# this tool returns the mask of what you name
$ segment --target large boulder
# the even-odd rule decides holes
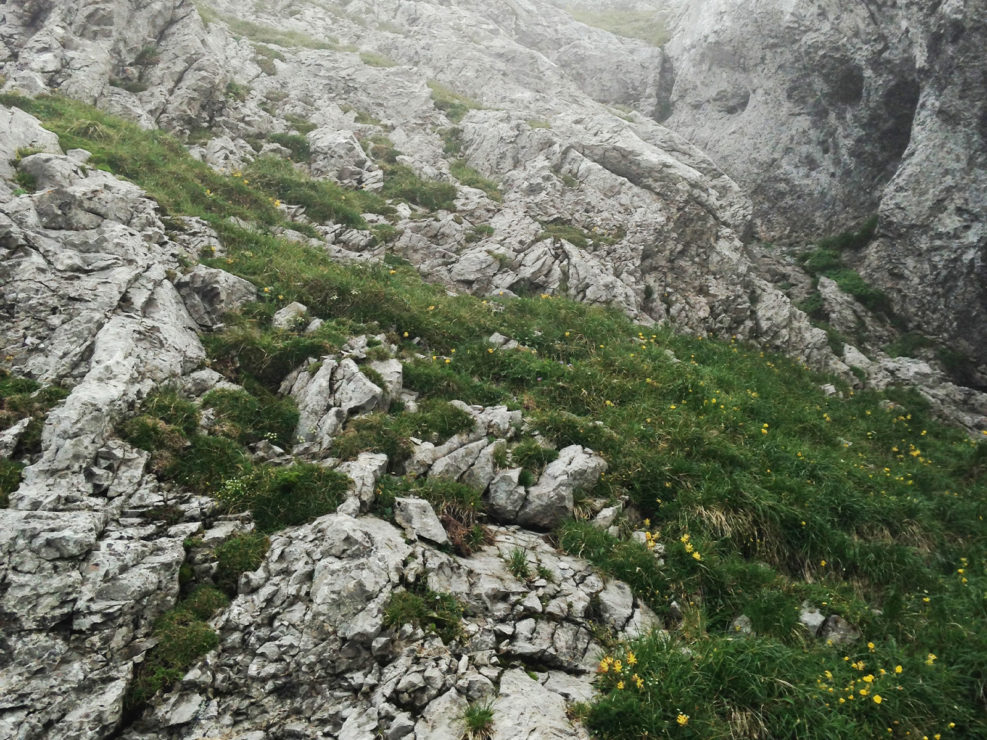
[[[526,500],[517,514],[517,521],[526,526],[551,529],[573,513],[575,491],[592,487],[607,469],[606,461],[594,452],[578,445],[571,445],[561,450],[557,459],[547,465],[538,482],[528,490]]]

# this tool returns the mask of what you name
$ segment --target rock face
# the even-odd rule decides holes
[[[968,327],[985,325],[987,244],[985,186],[987,98],[982,93],[982,49],[987,33],[987,12],[982,3],[876,3],[730,0],[678,1],[671,3],[674,32],[668,47],[660,120],[708,152],[754,201],[755,228],[764,240],[817,238],[849,229],[876,213],[879,217],[877,237],[860,258],[862,274],[889,293],[895,308],[913,328],[943,338],[982,365],[987,361],[982,332],[971,337]]]
[[[35,154],[21,161],[47,190],[15,197],[6,185],[0,187],[0,281],[5,286],[0,341],[8,363],[17,372],[72,386],[70,395],[49,414],[42,434],[41,453],[26,467],[21,487],[10,496],[10,509],[0,509],[0,613],[4,626],[0,678],[4,698],[0,734],[11,738],[104,736],[118,721],[134,660],[145,648],[156,618],[175,601],[185,536],[199,529],[213,503],[185,493],[170,502],[193,526],[157,521],[149,514],[166,501],[155,479],[143,475],[147,455],[111,438],[114,425],[155,385],[194,370],[205,357],[189,313],[167,275],[187,253],[182,246],[168,239],[151,203],[137,188],[59,154]],[[21,121],[22,137],[54,147],[30,117]]]

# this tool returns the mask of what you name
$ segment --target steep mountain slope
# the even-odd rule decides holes
[[[877,238],[854,259],[864,277],[887,292],[895,310],[909,328],[941,338],[982,368],[967,377],[982,385],[986,343],[980,330],[987,318],[987,247],[985,186],[987,99],[983,94],[983,45],[987,27],[987,9],[982,2],[748,2],[733,0],[669,3],[673,35],[666,49],[668,65],[660,120],[707,152],[751,196],[758,237],[768,241],[796,241],[845,230],[878,214]]]
[[[667,114],[669,64],[715,42],[689,42],[684,14],[668,49],[596,28],[641,17],[582,15],[578,3],[388,2],[73,2],[38,0],[2,6],[0,132],[0,735],[20,738],[365,737],[500,737],[779,736],[798,723],[812,736],[911,734],[984,731],[984,517],[987,396],[947,382],[933,359],[890,358],[880,349],[896,336],[880,298],[825,244],[802,266],[746,239],[763,224],[763,191],[724,171],[756,159],[767,136],[724,166],[675,132],[624,106]],[[792,300],[821,303],[831,326],[819,329]],[[890,245],[884,212],[868,255]],[[822,209],[881,178],[870,171]],[[862,380],[880,388],[905,383],[921,391],[863,392]],[[700,138],[675,102],[681,130]],[[734,24],[723,7],[711,32]]]

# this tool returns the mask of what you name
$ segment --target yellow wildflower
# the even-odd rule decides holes
[[[677,716],[676,721],[679,726],[686,726],[689,722],[689,715],[680,712]]]

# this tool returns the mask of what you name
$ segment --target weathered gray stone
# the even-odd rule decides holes
[[[175,285],[192,318],[204,329],[214,329],[222,326],[225,315],[235,311],[250,301],[256,300],[257,290],[251,283],[221,270],[198,265],[193,270],[176,280]]]
[[[498,695],[492,706],[494,721],[491,737],[497,740],[511,740],[524,737],[584,739],[590,737],[581,726],[571,724],[567,718],[565,701],[562,696],[549,690],[528,676],[526,672],[518,669],[509,669],[501,677]]]
[[[593,452],[578,445],[572,445],[561,450],[558,458],[546,466],[539,481],[528,490],[526,499],[517,516],[520,523],[550,529],[572,513],[574,503],[573,492],[593,486],[606,469],[606,462]]]
[[[837,615],[831,615],[824,620],[817,636],[828,644],[837,645],[843,645],[850,644],[859,640],[862,635],[861,631],[856,627]]]
[[[394,504],[394,514],[396,522],[403,527],[409,536],[423,538],[440,545],[449,543],[447,534],[429,502],[423,499],[411,498],[396,498]]]
[[[505,522],[511,522],[515,521],[527,495],[525,488],[518,483],[522,468],[512,468],[498,473],[489,484],[487,497],[489,514],[494,517]]]
[[[306,318],[308,310],[306,306],[298,302],[292,302],[277,311],[272,318],[271,323],[274,328],[285,330],[294,330],[307,323]]]

